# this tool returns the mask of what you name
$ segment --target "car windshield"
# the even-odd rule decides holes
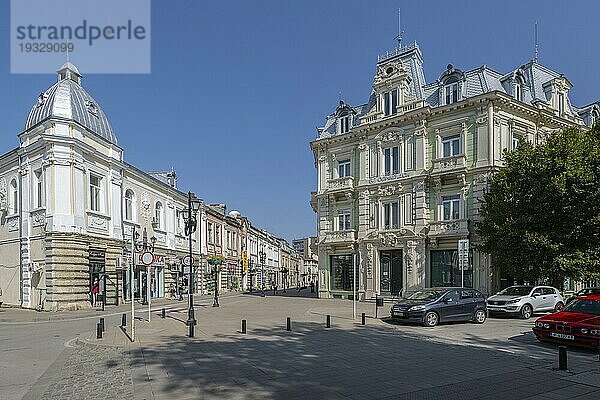
[[[531,291],[533,287],[529,286],[513,286],[505,289],[498,293],[500,295],[516,295],[521,296],[528,295]]]
[[[564,308],[564,311],[579,313],[583,313],[590,314],[600,315],[600,300],[580,299],[574,301]]]
[[[440,297],[442,293],[442,292],[435,290],[422,290],[414,293],[408,297],[408,299],[413,300],[434,300]]]

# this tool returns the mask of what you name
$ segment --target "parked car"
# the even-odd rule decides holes
[[[595,349],[600,348],[600,294],[595,294],[582,297],[575,300],[566,306],[563,311],[543,316],[536,320],[533,331],[538,340],[548,342],[588,347]]]
[[[564,307],[565,302],[558,289],[547,286],[511,286],[492,296],[487,299],[487,304],[490,315],[497,313],[520,315],[524,319],[530,318],[534,313],[551,311],[552,312],[561,311]]]
[[[600,294],[600,287],[589,287],[580,290],[568,298],[566,300],[565,304],[568,304],[574,300],[581,297],[593,294]]]
[[[421,323],[426,326],[432,327],[441,322],[454,321],[472,321],[481,324],[485,322],[487,317],[487,311],[485,298],[479,291],[469,288],[429,288],[415,292],[407,298],[399,300],[391,307],[390,314],[392,319],[397,320],[403,320]]]

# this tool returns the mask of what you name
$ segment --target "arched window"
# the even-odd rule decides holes
[[[12,179],[10,185],[10,214],[14,214],[18,213],[19,209],[18,199],[18,188],[16,179]]]
[[[453,75],[446,79],[444,83],[445,104],[451,104],[460,100],[459,96],[460,92],[459,91],[459,79],[457,75]]]
[[[135,201],[135,196],[134,192],[130,189],[127,189],[125,193],[125,219],[131,221],[135,221],[136,210],[135,207],[136,206]]]
[[[519,101],[523,101],[523,88],[525,84],[525,80],[522,71],[518,70],[515,76],[514,85],[514,98]]]
[[[157,202],[155,208],[155,221],[157,225],[157,229],[163,229],[163,206],[161,202]]]

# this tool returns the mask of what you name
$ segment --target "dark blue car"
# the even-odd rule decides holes
[[[487,318],[487,309],[486,300],[482,293],[474,289],[468,288],[429,288],[420,290],[414,293],[407,298],[397,301],[391,308],[390,313],[393,320],[402,320],[421,323],[426,326],[432,327],[441,322],[460,321],[472,321],[476,323],[481,324],[485,322]]]

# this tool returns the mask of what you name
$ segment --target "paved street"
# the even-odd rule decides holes
[[[331,399],[588,399],[600,397],[600,363],[595,353],[581,350],[569,350],[569,371],[556,371],[556,347],[537,343],[529,331],[533,320],[490,319],[484,325],[452,324],[429,328],[394,323],[368,318],[366,326],[360,326],[360,312],[373,315],[374,303],[358,303],[358,321],[352,321],[352,303],[347,301],[271,296],[266,297],[244,295],[221,298],[221,308],[212,308],[210,298],[198,299],[196,339],[186,338],[185,303],[168,304],[168,319],[159,319],[157,310],[150,323],[137,321],[137,341],[132,345],[118,327],[119,315],[107,317],[107,332],[102,340],[95,339],[95,318],[61,322],[3,323],[1,339],[5,339],[5,331],[10,331],[9,340],[2,341],[2,375],[11,378],[0,387],[2,399],[96,399],[162,399],[167,398],[190,399],[296,399],[311,397]],[[239,332],[241,318],[248,320],[248,333],[243,335]],[[27,371],[33,368],[36,374],[29,372],[19,380],[13,370]],[[292,332],[286,332],[286,316],[292,317]],[[325,328],[326,314],[332,315],[332,328]],[[388,314],[388,304],[380,310],[380,316]],[[140,308],[139,317],[147,317]],[[40,365],[32,367],[33,360]]]

